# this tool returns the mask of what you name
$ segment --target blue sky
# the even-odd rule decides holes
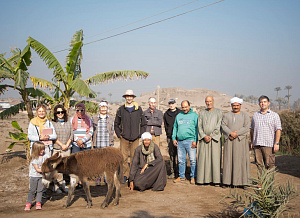
[[[112,38],[84,46],[82,67],[83,77],[85,79],[97,73],[115,70],[141,70],[149,73],[149,77],[145,80],[138,80],[126,82],[118,81],[105,85],[101,85],[92,87],[94,91],[99,92],[108,99],[107,93],[112,93],[112,100],[120,100],[126,89],[133,89],[136,94],[152,91],[159,85],[160,87],[203,88],[219,91],[230,95],[239,94],[260,96],[264,94],[275,100],[276,94],[274,88],[279,86],[283,89],[279,94],[282,98],[288,93],[284,88],[287,84],[293,87],[291,91],[292,101],[300,98],[300,0],[285,0],[226,0],[219,3],[155,25]],[[26,45],[26,40],[30,36],[42,43],[53,52],[67,48],[73,34],[78,30],[83,29],[86,43],[138,27],[215,2],[210,0],[201,0],[192,2],[192,0],[116,0],[104,1],[90,0],[82,1],[76,0],[52,1],[24,0],[1,0],[1,17],[0,53],[7,52],[6,58],[10,56],[10,47],[17,47],[23,49]],[[29,70],[31,76],[40,77],[50,80],[53,74],[33,51],[33,63]],[[104,32],[162,12],[190,2],[192,3],[152,18],[99,35]],[[55,55],[65,67],[65,58],[68,52],[64,51]],[[16,92],[10,91],[0,97],[16,96]]]

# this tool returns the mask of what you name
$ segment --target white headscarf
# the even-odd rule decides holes
[[[152,140],[152,135],[148,132],[144,132],[141,136],[142,141],[143,140],[146,139],[148,139]]]
[[[243,99],[236,97],[235,97],[231,99],[230,102],[231,104],[236,103],[242,104],[243,103]]]

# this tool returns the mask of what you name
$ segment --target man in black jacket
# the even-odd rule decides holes
[[[129,176],[130,164],[133,158],[134,153],[139,144],[139,139],[142,133],[144,133],[146,129],[146,120],[142,108],[135,102],[133,100],[136,96],[134,95],[132,90],[126,90],[126,93],[122,96],[126,99],[126,103],[120,107],[117,111],[114,124],[116,136],[120,139],[120,149],[123,155],[124,161],[124,184]],[[129,154],[130,156],[130,162],[129,159]]]
[[[165,112],[163,117],[165,130],[167,137],[168,148],[169,152],[170,160],[171,173],[168,178],[172,180],[175,176],[175,174],[178,175],[178,167],[176,159],[177,155],[177,149],[174,145],[172,139],[173,126],[176,117],[182,110],[176,107],[176,102],[174,99],[170,99],[168,103],[169,105],[169,109]]]

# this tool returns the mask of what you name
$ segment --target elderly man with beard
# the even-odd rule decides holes
[[[249,115],[241,110],[241,108],[243,101],[242,99],[235,97],[230,100],[232,111],[227,113],[223,116],[222,125],[221,125],[225,140],[223,156],[223,184],[228,185],[245,187],[249,184],[250,174],[250,165],[249,150],[248,135],[250,127],[250,120]]]

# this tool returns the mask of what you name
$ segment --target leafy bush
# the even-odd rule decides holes
[[[27,135],[19,125],[17,121],[12,121],[12,126],[19,132],[9,132],[9,136],[14,140],[17,142],[13,142],[7,147],[10,149],[12,149],[16,143],[20,143],[23,144],[23,148],[24,148],[26,154],[27,160],[29,160],[30,150],[30,141],[28,139]]]
[[[238,193],[235,188],[232,194],[231,189],[229,196],[224,197],[226,198],[235,199],[231,203],[238,207],[245,208],[244,212],[241,216],[250,217],[278,217],[287,209],[287,205],[289,201],[297,195],[296,189],[291,182],[288,181],[285,185],[276,184],[274,179],[276,174],[275,168],[269,169],[261,168],[261,170],[258,170],[258,178],[252,178],[253,184],[249,186],[249,191],[243,193],[242,195]]]
[[[280,150],[284,153],[296,155],[300,155],[300,111],[299,109],[295,111],[287,110],[286,110],[279,113],[282,125],[282,132],[281,136],[280,145],[281,145]]]

